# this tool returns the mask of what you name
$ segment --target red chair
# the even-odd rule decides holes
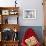
[[[33,36],[36,38],[38,42],[37,43],[35,46],[41,46],[40,42],[38,41],[36,33],[34,32],[32,28],[31,28],[27,29],[27,31],[25,33],[24,37],[22,39],[21,46],[27,46],[27,43],[26,45],[25,40]]]

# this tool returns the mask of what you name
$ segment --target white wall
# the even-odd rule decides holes
[[[43,11],[42,0],[17,0],[18,5],[16,5],[20,7],[20,11],[19,24],[22,26],[43,26]],[[30,19],[28,20],[23,19],[23,10],[25,10],[26,9],[36,9],[36,16],[37,16],[35,20]],[[6,0],[0,0],[0,6],[3,6],[1,7],[6,6],[14,6],[15,5],[14,1],[16,0],[8,0],[10,1]]]
[[[34,20],[30,19],[31,20],[27,20],[23,19],[23,16],[21,14],[20,18],[20,22],[21,24],[20,25],[24,26],[22,25],[26,26],[24,25],[29,26],[43,26],[43,11],[42,0],[24,0],[24,3],[22,5],[21,3],[23,10],[28,9],[36,9],[36,17],[38,17]]]

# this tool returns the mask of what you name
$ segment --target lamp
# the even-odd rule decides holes
[[[15,8],[17,3],[16,1],[18,0],[15,0]]]

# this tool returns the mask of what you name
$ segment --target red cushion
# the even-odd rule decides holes
[[[36,37],[37,36],[33,29],[31,28],[27,29],[27,31],[25,33],[24,37],[22,39],[21,45],[24,46],[26,46],[25,39],[29,39],[27,38],[34,36]],[[36,44],[36,46],[37,46],[37,45]]]

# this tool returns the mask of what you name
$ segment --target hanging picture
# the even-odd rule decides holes
[[[23,11],[23,19],[36,19],[36,10],[34,9],[27,9]]]

